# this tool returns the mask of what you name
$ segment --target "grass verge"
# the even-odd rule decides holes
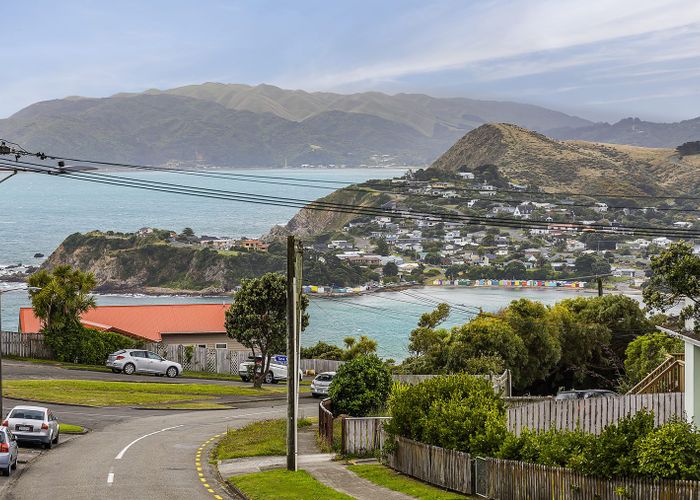
[[[229,429],[225,437],[220,440],[213,452],[213,459],[222,460],[253,456],[274,456],[286,454],[286,419],[275,419],[255,422],[238,429]],[[307,427],[313,424],[310,419],[299,419],[298,424],[299,428]]]
[[[161,409],[204,410],[234,409],[230,405],[213,402],[204,401],[196,402],[165,403],[152,405],[142,406],[145,409]]]
[[[71,424],[59,423],[59,429],[60,433],[71,434],[82,434],[85,430],[83,427],[76,425]]]
[[[251,500],[275,499],[282,500],[313,499],[336,500],[353,500],[351,497],[322,484],[305,471],[292,472],[285,470],[273,470],[262,472],[242,475],[232,477],[228,480],[244,493]]]
[[[209,399],[226,396],[262,396],[284,392],[276,387],[265,387],[261,390],[250,387],[198,384],[149,383],[141,382],[114,382],[79,380],[9,380],[4,383],[4,397],[67,404],[79,404],[91,406],[118,406],[169,403]]]
[[[347,468],[359,476],[385,488],[400,492],[418,499],[431,500],[451,500],[471,498],[460,494],[446,491],[421,482],[417,480],[401,474],[381,464],[367,464],[363,465],[351,465]]]

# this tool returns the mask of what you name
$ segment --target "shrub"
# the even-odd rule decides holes
[[[700,480],[700,433],[689,423],[680,420],[676,420],[667,423],[650,432],[647,436],[640,440],[638,448],[638,470],[641,475],[646,475],[656,478]]]
[[[640,440],[646,437],[654,428],[654,420],[653,413],[643,410],[620,420],[615,424],[607,426],[599,436],[591,443],[591,447],[586,453],[583,461],[578,464],[573,468],[586,474],[606,477],[635,475],[638,469],[638,449]]]
[[[352,360],[340,366],[330,386],[329,395],[332,401],[332,407],[335,415],[346,414],[353,416],[366,416],[382,409],[385,405],[391,389],[392,382],[390,370],[375,354],[359,356]]]
[[[564,431],[555,429],[544,432],[534,432],[526,429],[517,437],[513,434],[509,434],[498,451],[498,457],[504,459],[525,461],[544,465],[566,467],[573,467],[582,462],[595,437],[591,434],[580,431]]]
[[[119,334],[77,327],[69,330],[53,331],[46,334],[46,342],[53,352],[56,359],[60,361],[87,364],[103,364],[109,354],[121,349],[138,348],[142,343]]]
[[[626,357],[624,363],[627,376],[631,385],[635,385],[662,362],[663,362],[667,355],[672,353],[683,352],[684,346],[682,339],[670,337],[666,334],[661,332],[653,332],[638,337],[629,343],[626,349]]]
[[[392,419],[384,427],[391,436],[402,436],[428,444],[470,453],[492,454],[506,437],[507,433],[504,404],[494,392],[490,383],[484,379],[464,374],[432,378],[415,386],[403,387],[393,393],[388,405]]]

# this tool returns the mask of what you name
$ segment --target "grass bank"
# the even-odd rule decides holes
[[[131,406],[213,399],[218,397],[233,396],[263,396],[283,393],[284,389],[280,387],[266,387],[259,389],[248,387],[202,384],[153,383],[139,382],[114,382],[79,380],[10,380],[4,382],[3,397],[66,404],[78,404],[92,406]]]
[[[286,419],[281,419],[254,422],[238,429],[229,429],[225,437],[220,440],[213,452],[213,459],[222,460],[253,456],[277,456],[286,454]],[[313,424],[310,419],[305,418],[298,421],[299,428],[307,427]]]
[[[69,434],[81,434],[86,431],[83,427],[76,425],[63,423],[59,423],[59,429],[60,433]]]
[[[351,465],[347,468],[359,476],[385,488],[400,492],[415,498],[426,500],[453,500],[473,498],[456,493],[446,491],[421,482],[417,480],[401,474],[385,466],[378,464],[367,464],[365,465]]]
[[[232,477],[228,481],[233,484],[245,494],[250,500],[266,500],[270,499],[287,500],[310,499],[339,500],[352,500],[352,497],[339,492],[322,484],[305,471],[292,472],[285,470],[273,470],[264,472],[241,475]]]

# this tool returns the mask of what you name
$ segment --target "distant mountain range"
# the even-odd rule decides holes
[[[511,102],[485,101],[462,98],[436,98],[419,94],[390,95],[374,92],[347,95],[282,89],[268,85],[253,86],[232,84],[206,83],[167,90],[154,90],[133,94],[124,93],[105,98],[72,97],[36,103],[0,122],[0,136],[18,142],[27,148],[56,154],[126,162],[162,164],[172,161],[206,165],[243,167],[311,164],[382,165],[391,164],[428,165],[467,132],[488,122],[508,122],[556,137],[672,148],[686,141],[700,139],[700,118],[673,124],[657,124],[635,120],[624,120],[614,125],[594,123],[584,119],[536,106]]]

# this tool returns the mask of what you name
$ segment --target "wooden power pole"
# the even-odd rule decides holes
[[[297,431],[299,380],[298,374],[299,368],[300,352],[299,345],[301,325],[301,302],[303,258],[303,248],[300,242],[293,236],[289,236],[287,246],[287,366],[288,370],[287,379],[287,402],[288,406],[287,419],[287,469],[291,471],[297,471],[298,448]]]

